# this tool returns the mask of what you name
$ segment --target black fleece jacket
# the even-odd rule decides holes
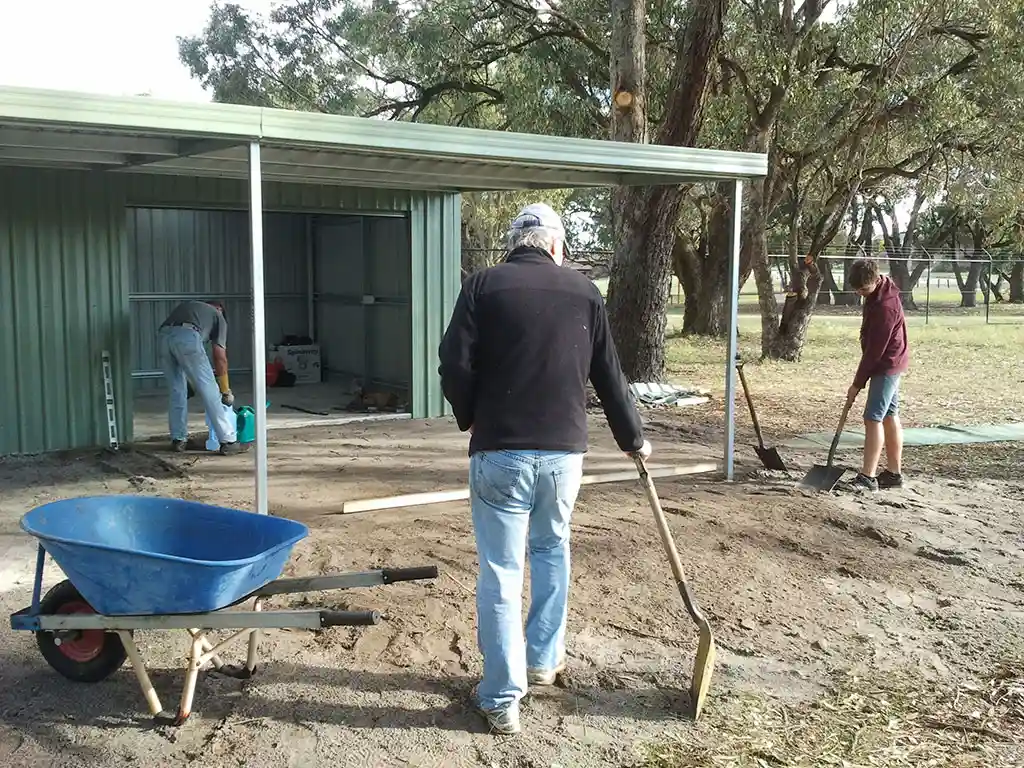
[[[543,249],[523,248],[512,252],[502,264],[474,273],[465,280],[439,349],[441,385],[461,430],[473,429],[469,453],[493,450],[550,450],[580,452],[587,451],[586,382],[592,381],[620,450],[638,451],[643,445],[642,423],[621,368],[610,332],[604,301],[593,282],[574,270],[557,266]]]

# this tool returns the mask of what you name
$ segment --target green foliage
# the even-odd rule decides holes
[[[1024,121],[1024,50],[1018,38],[1024,19],[1021,0],[875,0],[775,3],[753,0],[730,4],[723,50],[699,145],[770,152],[773,176],[765,190],[765,223],[779,242],[795,224],[801,250],[825,246],[835,235],[855,194],[881,194],[896,201],[921,191],[930,206],[981,211],[994,238],[1020,237],[1022,210],[1015,180],[1020,178]],[[593,0],[569,0],[548,4],[524,0],[440,0],[399,3],[392,0],[284,0],[264,19],[227,2],[214,4],[203,34],[179,40],[181,59],[217,100],[507,130],[597,138],[608,136],[609,114],[608,6]],[[658,125],[667,102],[677,29],[685,13],[683,0],[651,0],[648,4],[647,82],[650,125]],[[521,200],[519,195],[468,195],[465,213],[475,242],[491,241]],[[608,248],[607,190],[559,194],[558,202],[569,210],[586,211],[594,221],[576,236]],[[692,205],[683,210],[683,225],[700,236],[709,219]],[[692,200],[708,206],[716,190],[695,190]]]

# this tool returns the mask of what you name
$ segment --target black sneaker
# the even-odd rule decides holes
[[[229,443],[222,443],[218,452],[222,455],[236,455],[247,451],[249,447],[249,443],[241,443],[237,441]]]
[[[894,489],[903,487],[903,478],[902,474],[893,473],[888,470],[884,470],[877,476],[877,484],[880,489]]]
[[[187,440],[173,440],[171,444],[171,450],[174,452],[185,452],[187,449]]]
[[[875,478],[869,477],[861,473],[858,473],[851,483],[854,490],[874,492],[879,490],[879,481]]]

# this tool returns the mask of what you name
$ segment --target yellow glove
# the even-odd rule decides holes
[[[230,389],[228,376],[225,372],[225,374],[215,377],[219,387],[219,391],[223,394],[230,392]]]

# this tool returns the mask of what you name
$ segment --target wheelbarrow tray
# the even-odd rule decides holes
[[[40,543],[95,612],[108,616],[195,614],[214,612],[233,604],[279,577],[295,544],[309,534],[306,526],[291,520],[177,499],[136,496],[97,496],[61,500],[37,507],[23,516],[20,526]]]

